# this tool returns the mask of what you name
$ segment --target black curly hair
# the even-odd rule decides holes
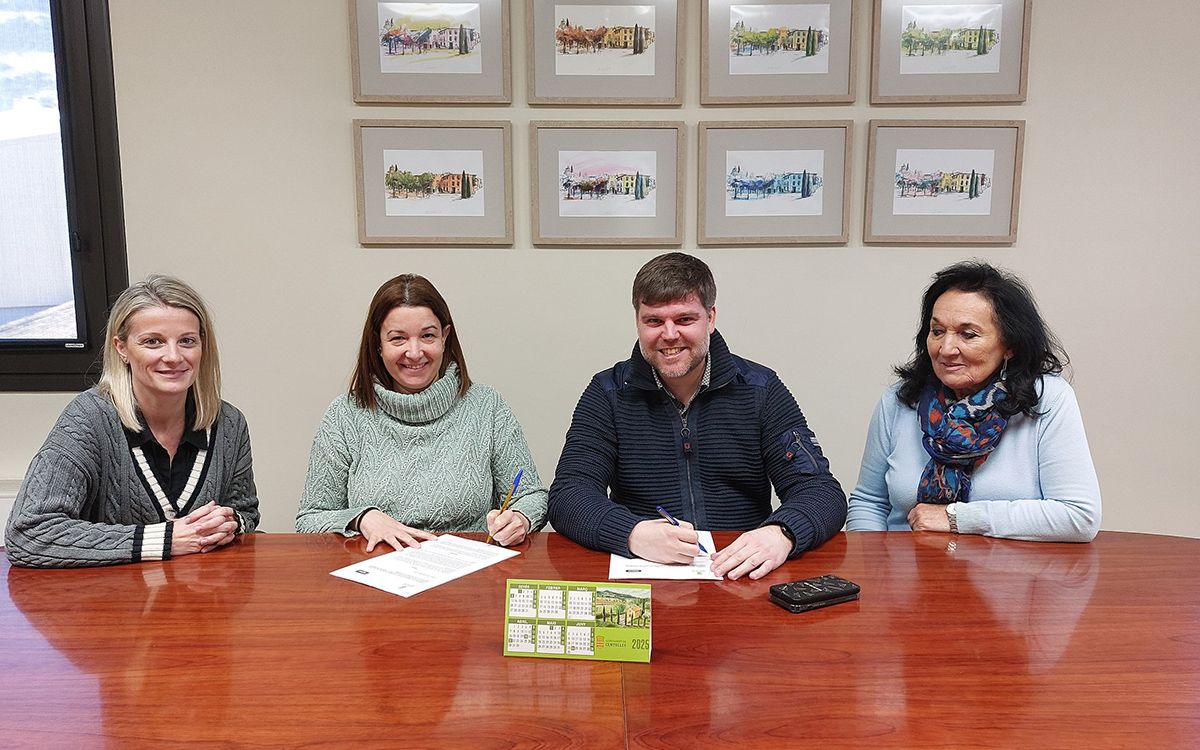
[[[1064,349],[1042,318],[1030,291],[1023,281],[1013,274],[981,261],[973,260],[954,264],[937,273],[922,297],[920,325],[915,335],[913,356],[907,363],[893,368],[902,381],[897,396],[903,404],[915,407],[926,385],[937,380],[927,349],[927,339],[934,304],[946,291],[978,292],[989,300],[1004,344],[1013,353],[1007,364],[1004,382],[1010,396],[996,407],[1005,417],[1020,413],[1033,417],[1039,413],[1035,410],[1039,397],[1037,384],[1043,374],[1062,372],[1069,359]]]

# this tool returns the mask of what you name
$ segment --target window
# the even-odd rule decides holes
[[[107,305],[127,284],[110,35],[106,3],[89,0],[0,0],[0,390],[81,390],[97,379]]]

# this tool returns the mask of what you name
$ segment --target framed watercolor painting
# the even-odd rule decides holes
[[[527,0],[527,99],[530,104],[680,105],[682,101],[684,20],[685,3],[674,0]]]
[[[1032,0],[996,0],[968,3],[945,0],[874,0],[871,104],[971,103],[1025,102],[1026,96]]]
[[[533,243],[540,245],[678,245],[682,243],[683,201],[685,191],[683,146],[686,126],[681,122],[567,122],[531,121],[531,168],[533,188]]]
[[[849,103],[854,101],[855,64],[853,32],[853,0],[759,0],[749,3],[732,0],[704,0],[702,6],[701,37],[701,104],[720,104]]]
[[[849,166],[853,125],[852,121],[800,121],[754,122],[699,122],[699,202],[697,243],[701,245],[786,245],[847,243],[849,235]]]
[[[473,2],[385,2],[374,0],[349,0],[350,15],[353,95],[357,103],[511,103],[509,0],[477,0]]]
[[[867,192],[865,208],[864,243],[955,244],[1011,244],[1016,238],[1025,121],[871,120],[869,127]]]
[[[511,157],[511,124],[504,121],[441,121],[353,120],[359,243],[363,245],[474,245],[513,244]]]

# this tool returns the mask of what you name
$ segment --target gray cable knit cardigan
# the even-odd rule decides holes
[[[13,565],[32,567],[81,567],[170,558],[171,521],[164,522],[157,507],[142,485],[121,422],[111,401],[93,388],[72,399],[31,463],[17,497],[6,528],[6,552]],[[236,510],[240,532],[252,531],[259,522],[258,500],[252,472],[249,433],[242,413],[225,402],[213,427],[204,482],[194,492],[192,508],[213,500]]]

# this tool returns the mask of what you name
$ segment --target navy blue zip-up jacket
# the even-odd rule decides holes
[[[638,522],[659,517],[654,507],[660,504],[677,517],[705,530],[749,530],[768,524],[783,524],[795,538],[792,556],[823,543],[842,528],[846,515],[846,498],[793,396],[772,370],[731,354],[718,331],[710,339],[711,379],[688,408],[685,425],[667,393],[657,386],[651,368],[635,345],[632,358],[594,376],[578,402],[549,494],[549,519],[555,529],[587,547],[631,557],[628,536]],[[782,504],[771,512],[771,485]]]

